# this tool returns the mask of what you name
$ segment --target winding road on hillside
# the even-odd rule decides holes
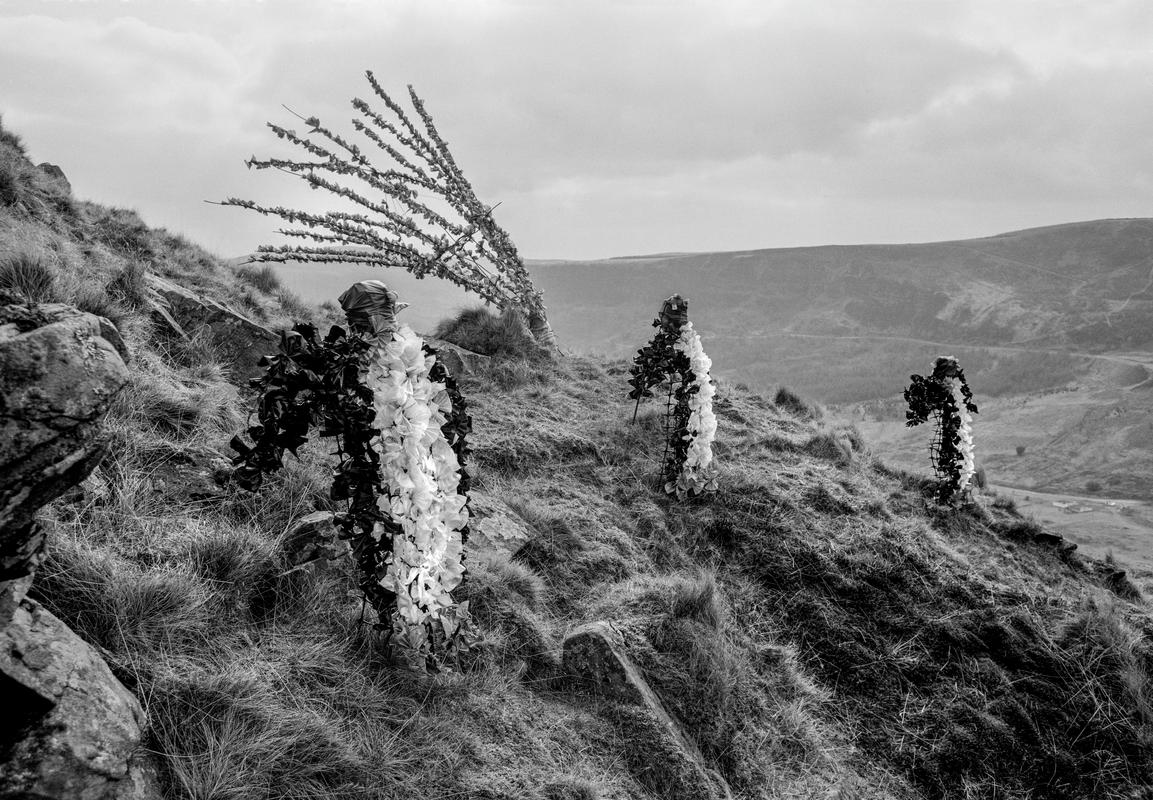
[[[982,350],[998,352],[1016,352],[1038,354],[1065,355],[1112,362],[1128,366],[1137,366],[1153,371],[1153,354],[1094,354],[1077,351],[1041,348],[1032,348],[1009,345],[972,345],[941,342],[908,337],[874,334],[848,335],[799,333],[786,331],[775,331],[762,335],[783,336],[798,338],[822,339],[854,341],[892,341],[937,347],[942,349],[973,350]]]

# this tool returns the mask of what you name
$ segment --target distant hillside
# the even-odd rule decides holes
[[[982,408],[979,435],[980,456],[1001,481],[1031,488],[1077,492],[1098,484],[1116,496],[1153,497],[1153,382],[1153,218],[1062,224],[964,241],[918,244],[810,247],[721,253],[673,254],[592,261],[536,262],[531,266],[551,305],[551,319],[563,344],[576,350],[625,357],[650,338],[650,324],[661,299],[677,290],[691,299],[691,317],[703,336],[717,374],[763,389],[785,384],[827,403],[839,404],[868,427],[883,454],[925,468],[925,431],[904,431],[900,394],[911,373],[925,371],[934,356],[947,352],[960,357]],[[1027,447],[1024,458],[1014,454],[1018,444]]]
[[[707,336],[719,370],[752,383],[789,383],[833,403],[887,396],[891,386],[942,346],[968,345],[970,369],[996,376],[995,392],[1005,393],[1023,379],[1044,389],[1077,372],[1078,361],[1062,354],[1067,351],[1091,353],[1146,349],[1153,343],[1153,229],[1151,218],[1056,225],[973,240],[925,244],[834,246],[622,258],[597,261],[533,262],[533,272],[551,302],[553,323],[563,341],[574,349],[624,355],[640,344],[660,299],[677,290],[691,299],[694,323]],[[1022,350],[985,350],[986,346],[1009,346]]]

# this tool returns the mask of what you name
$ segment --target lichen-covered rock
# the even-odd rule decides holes
[[[117,329],[107,320],[60,305],[27,305],[11,294],[0,292],[0,627],[4,626],[26,588],[26,579],[40,559],[44,542],[34,518],[39,509],[88,476],[104,453],[97,426],[111,401],[127,382],[126,351]]]
[[[147,278],[149,286],[155,293],[153,312],[154,319],[176,336],[185,337],[206,336],[221,357],[224,364],[231,368],[233,380],[241,385],[248,379],[262,376],[263,368],[258,364],[262,356],[276,352],[279,339],[271,330],[250,320],[242,314],[220,303],[151,273]]]
[[[0,717],[0,735],[6,753],[0,765],[0,798],[31,800],[150,800],[161,796],[156,776],[140,746],[144,714],[138,701],[114,676],[98,654],[42,606],[26,598],[19,603],[9,624],[0,633],[0,679],[3,683],[4,712]]]
[[[469,538],[466,544],[467,554],[496,553],[511,556],[531,538],[530,530],[517,514],[504,502],[481,491],[473,489],[470,494],[469,509],[470,509]]]

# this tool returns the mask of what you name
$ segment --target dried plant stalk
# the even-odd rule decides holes
[[[324,126],[317,117],[300,117],[308,127],[307,135],[269,122],[272,132],[309,154],[307,160],[249,158],[249,168],[281,170],[343,199],[355,210],[314,213],[230,197],[220,204],[237,206],[280,218],[289,225],[277,231],[307,244],[260,245],[252,260],[259,262],[358,263],[404,269],[419,278],[430,276],[445,279],[501,307],[516,306],[525,313],[536,339],[547,346],[556,346],[540,291],[534,286],[510,236],[493,218],[493,208],[480,201],[450,152],[423,103],[410,85],[408,90],[416,121],[384,91],[370,70],[365,74],[375,95],[386,105],[387,113],[379,113],[363,100],[355,98],[351,105],[361,115],[352,119],[353,128],[386,156],[390,166],[383,170],[374,166],[358,144]]]

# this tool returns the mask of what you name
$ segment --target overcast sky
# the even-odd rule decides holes
[[[1153,3],[1143,0],[1016,2],[1004,0],[822,2],[818,0],[663,2],[505,0],[333,2],[92,2],[0,0],[0,108],[5,126],[23,135],[33,159],[61,165],[81,198],[137,209],[150,224],[169,227],[229,257],[278,240],[273,219],[202,202],[232,196],[304,205],[325,200],[283,175],[245,170],[244,158],[284,151],[263,122],[297,123],[280,104],[349,132],[350,98],[371,95],[362,73],[371,68],[390,92],[413,83],[482,199],[502,203],[496,216],[529,258],[588,258],[677,250],[700,251],[833,243],[924,241],[985,235],[1018,228],[1102,217],[1153,216]]]

